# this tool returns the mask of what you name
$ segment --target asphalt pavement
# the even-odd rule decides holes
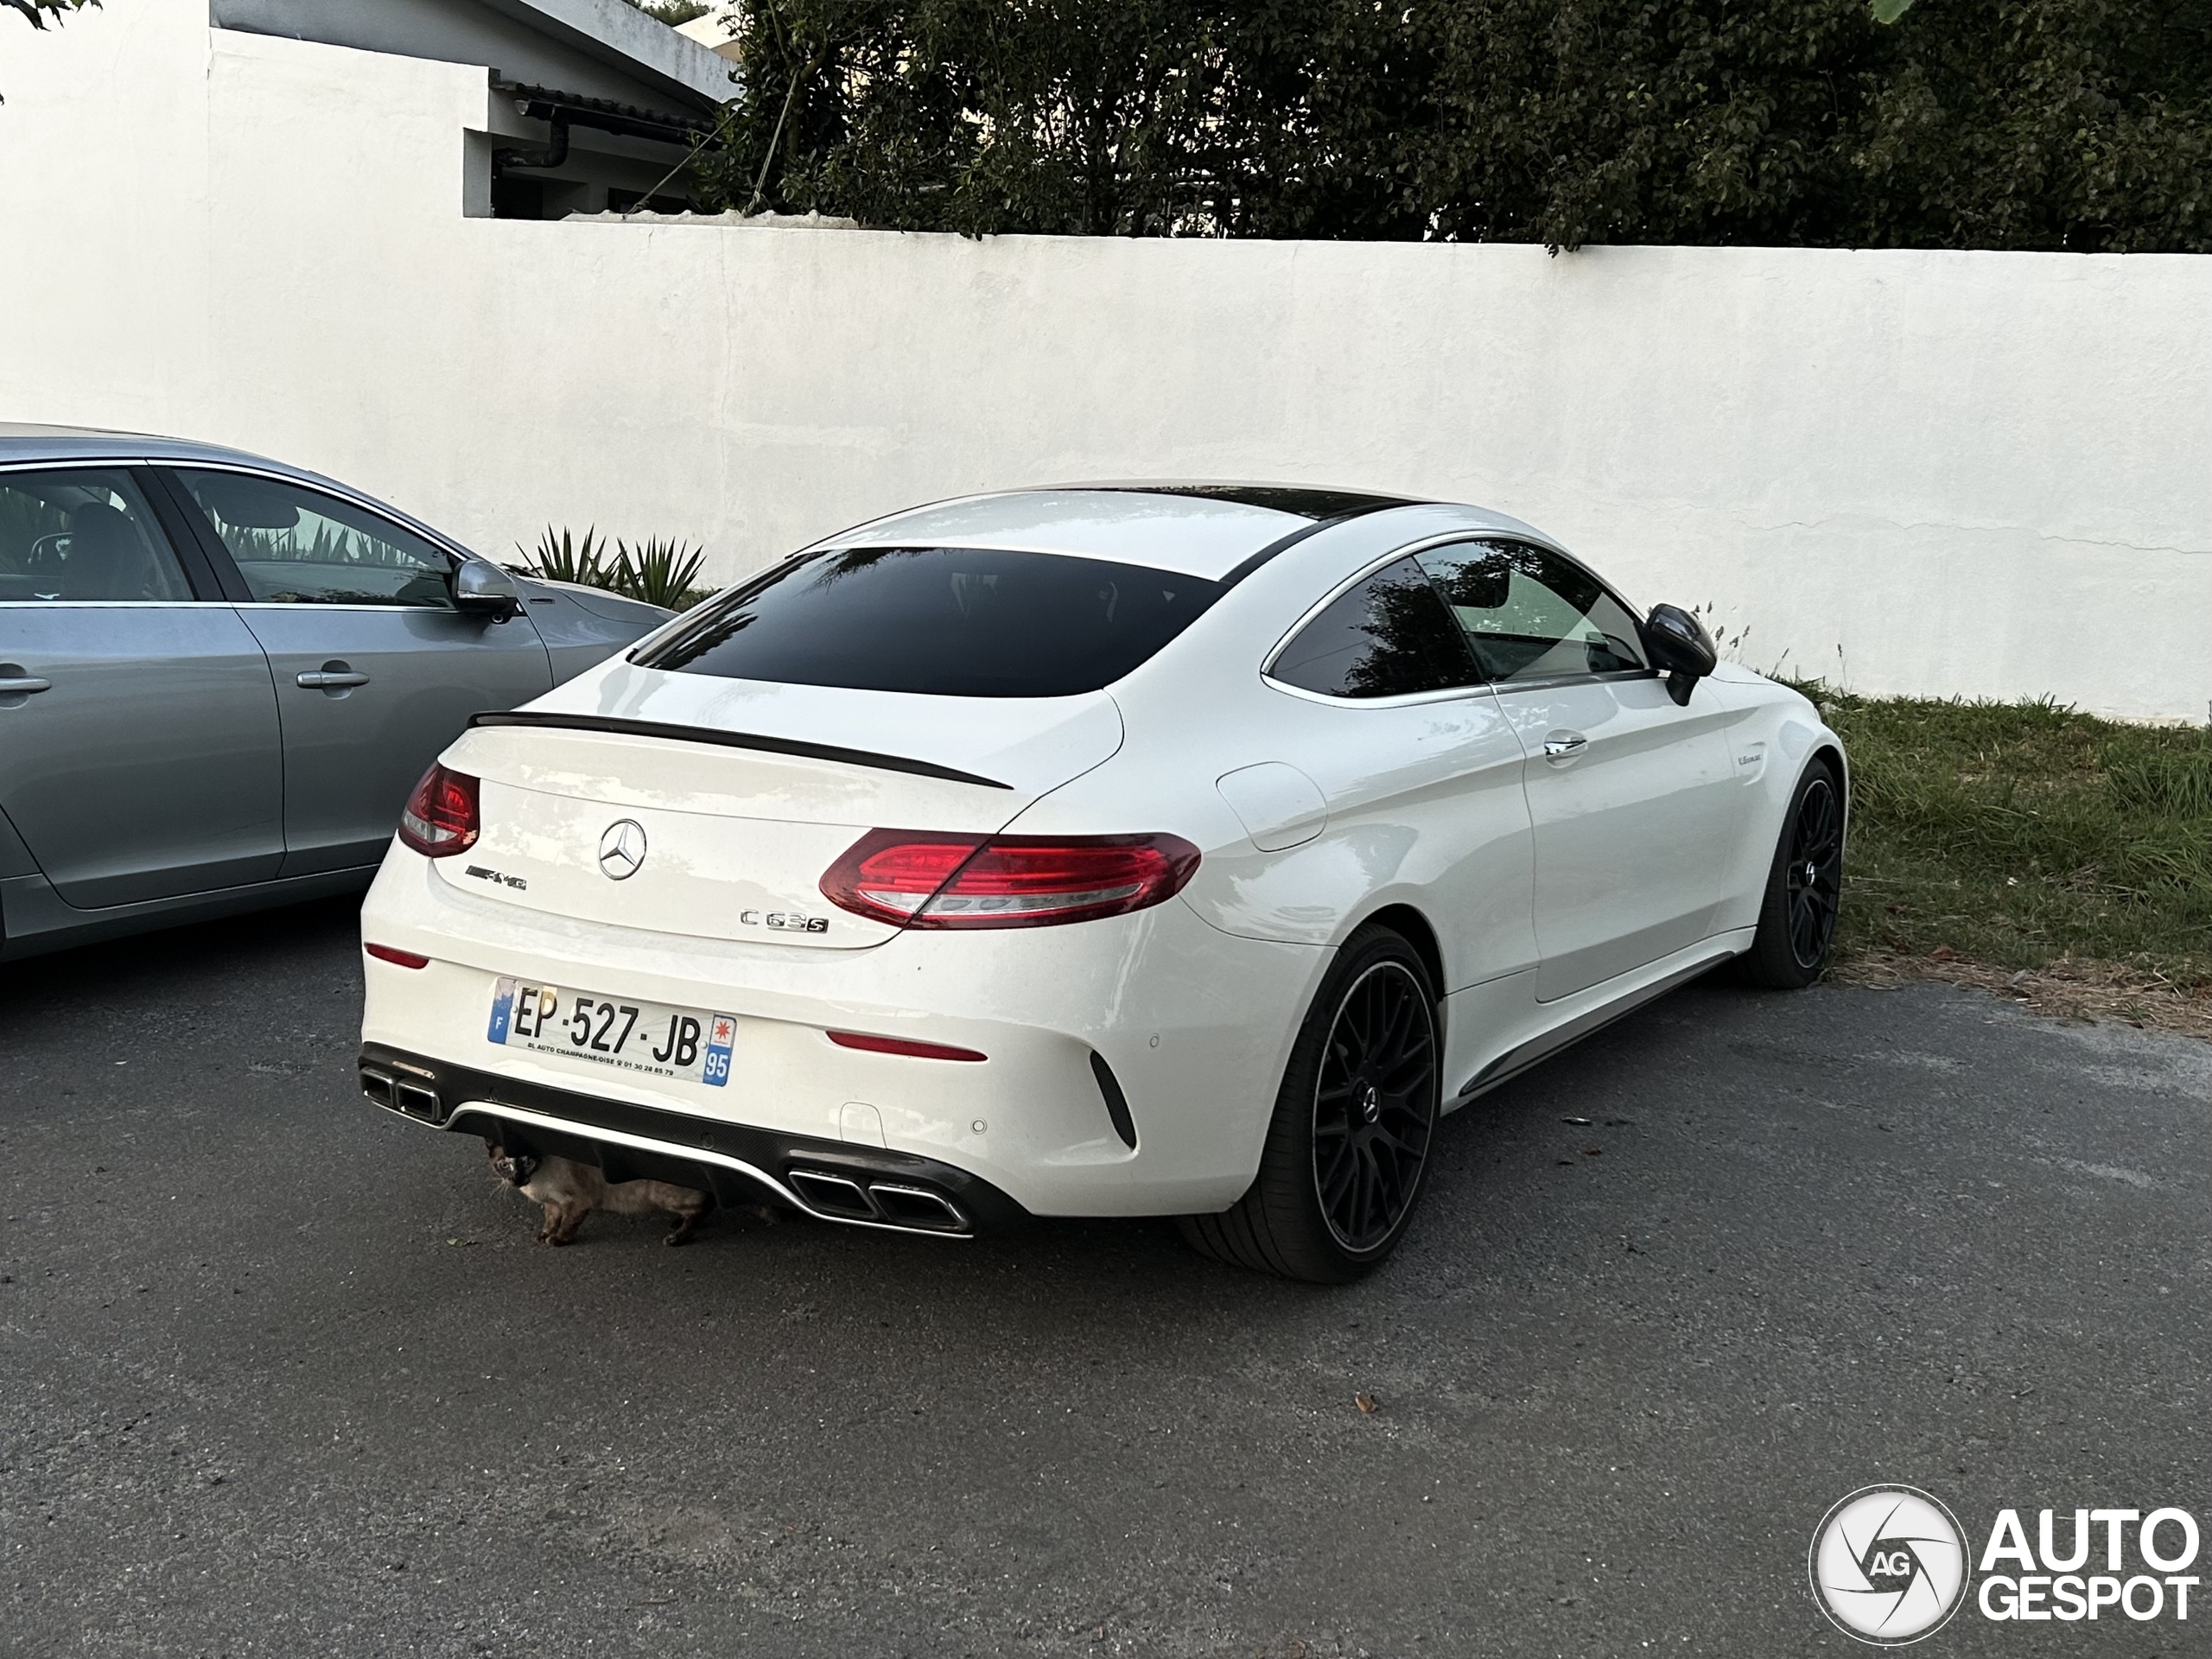
[[[663,1249],[655,1223],[595,1216],[574,1249],[534,1248],[535,1211],[490,1179],[479,1141],[406,1124],[364,1103],[352,1078],[359,979],[350,909],[339,905],[238,920],[0,968],[0,1655],[1776,1655],[1864,1652],[1823,1618],[1807,1588],[1808,1541],[1828,1506],[1870,1482],[1922,1486],[1948,1503],[1978,1547],[1999,1507],[2212,1508],[2206,1440],[2212,1048],[2122,1028],[2063,1027],[1947,987],[1764,995],[1708,982],[1676,993],[1446,1122],[1425,1211],[1395,1261],[1352,1288],[1295,1287],[1198,1261],[1165,1224],[1052,1224],[975,1243],[888,1238],[818,1224],[709,1228],[692,1248]],[[1993,1624],[1967,1606],[1916,1654],[2202,1654],[2211,1591],[2190,1622]]]

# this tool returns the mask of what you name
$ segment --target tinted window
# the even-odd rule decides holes
[[[184,470],[176,474],[218,532],[256,601],[262,602],[452,607],[446,579],[454,562],[442,549],[374,513],[304,486],[248,474]]]
[[[917,547],[849,550],[811,556],[705,607],[700,621],[639,660],[647,666],[734,678],[961,696],[1059,696],[1098,690],[1145,662],[1202,612],[1221,591],[1216,583],[1138,565],[1049,554],[980,549]]]
[[[1348,698],[1375,698],[1464,686],[1479,677],[1459,631],[1421,568],[1409,557],[1398,561],[1348,590],[1306,625],[1275,659],[1268,672],[1274,679],[1309,690]]]
[[[1432,550],[1418,557],[1450,606],[1484,673],[1494,681],[1507,682],[1637,671],[1646,666],[1635,619],[1596,579],[1573,563],[1550,552],[1521,543],[1484,542]]]
[[[0,474],[0,601],[188,601],[193,597],[185,576],[129,474],[118,469],[72,469],[47,472]]]

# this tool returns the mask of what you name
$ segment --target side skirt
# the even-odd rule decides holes
[[[1740,954],[1750,946],[1751,929],[1716,936],[1693,948],[1656,976],[1623,989],[1602,989],[1595,1004],[1499,1054],[1469,1078],[1446,1103],[1445,1110],[1455,1109],[1679,986]]]

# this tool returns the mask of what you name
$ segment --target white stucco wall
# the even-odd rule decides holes
[[[501,555],[548,523],[705,541],[723,578],[880,510],[972,489],[1088,477],[1211,476],[1343,483],[1482,501],[1545,525],[1645,601],[1712,602],[1751,662],[1823,673],[1868,691],[2055,696],[2107,714],[2204,720],[2212,690],[2212,258],[1622,248],[1549,258],[1540,248],[958,238],[464,219],[461,130],[486,124],[480,72],[207,29],[204,0],[131,0],[15,41],[0,65],[0,230],[16,276],[0,320],[0,417],[111,425],[232,442],[346,477]]]

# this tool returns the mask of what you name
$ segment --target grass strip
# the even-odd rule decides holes
[[[1818,682],[1800,683],[1845,741],[1853,766],[1853,806],[1839,940],[1840,959],[1961,960],[2030,972],[2089,961],[2182,994],[2212,995],[2212,734],[2200,728],[2139,726],[2105,721],[2046,699],[2009,702],[1859,696]]]

